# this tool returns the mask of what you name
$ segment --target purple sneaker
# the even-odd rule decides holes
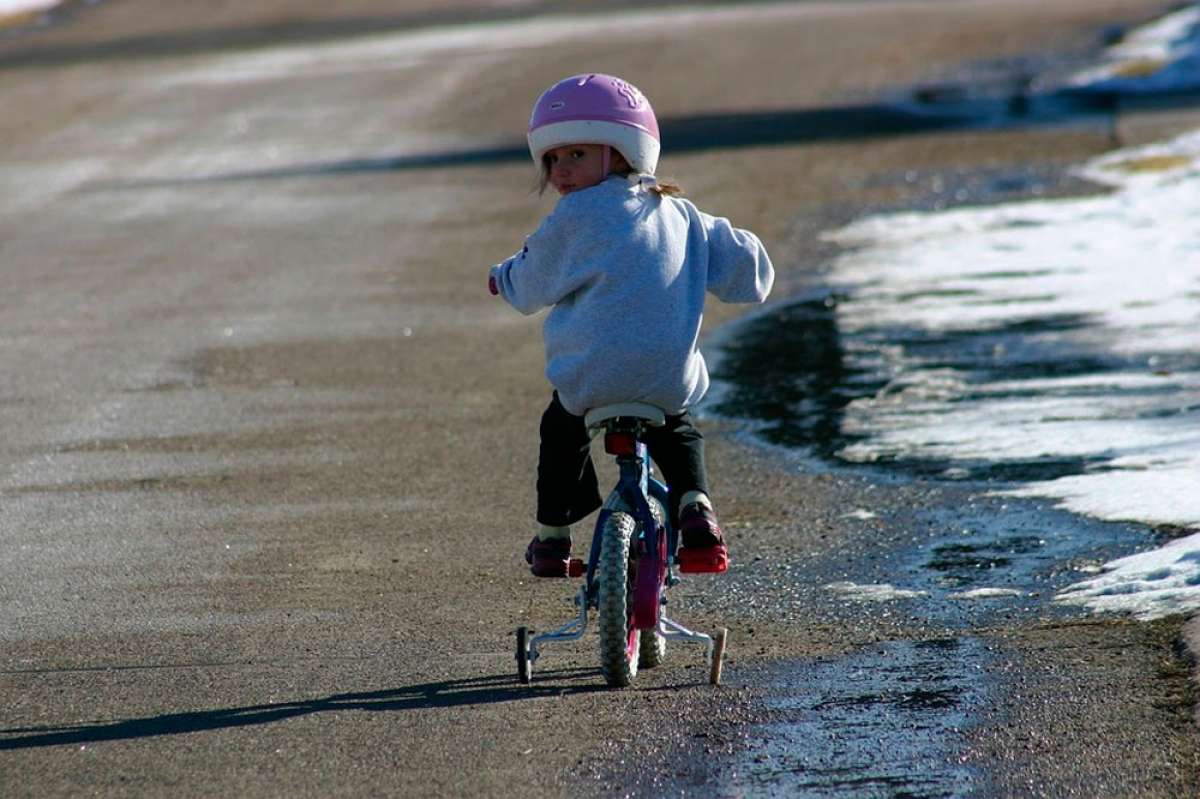
[[[676,556],[682,573],[702,573],[719,574],[727,571],[729,563],[728,551],[715,515],[712,509],[698,503],[692,503],[680,510],[680,530],[682,545]]]
[[[724,545],[723,537],[714,512],[708,507],[700,503],[692,503],[680,509],[680,534],[682,546],[689,549],[699,549]]]
[[[531,573],[539,577],[566,577],[568,573],[568,567],[571,551],[571,541],[569,537],[549,539],[544,541],[535,535],[526,550],[525,559],[531,566]]]

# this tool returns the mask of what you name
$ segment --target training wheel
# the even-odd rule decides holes
[[[531,673],[528,644],[529,646],[529,635],[531,630],[525,626],[517,627],[516,634],[516,654],[518,677],[520,683],[528,685],[531,681]]]
[[[710,669],[710,684],[719,686],[722,674],[723,659],[727,643],[728,633],[726,628],[721,628],[713,635],[713,645]]]

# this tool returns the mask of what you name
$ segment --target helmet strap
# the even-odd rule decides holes
[[[602,171],[602,180],[608,176],[611,165],[611,147],[608,145],[603,145],[601,157]]]

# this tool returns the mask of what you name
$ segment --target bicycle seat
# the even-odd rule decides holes
[[[585,415],[585,424],[589,429],[601,426],[608,420],[620,417],[633,417],[641,419],[651,426],[661,426],[665,424],[665,412],[660,408],[646,403],[630,402],[600,406],[589,411]]]

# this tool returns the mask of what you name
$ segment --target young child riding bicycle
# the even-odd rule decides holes
[[[754,234],[700,211],[673,185],[654,178],[661,144],[656,116],[643,94],[633,85],[606,74],[585,74],[568,78],[547,89],[535,103],[528,132],[528,146],[540,172],[542,190],[550,184],[561,198],[518,253],[491,268],[488,287],[526,315],[552,305],[543,327],[548,379],[555,390],[541,421],[536,518],[541,527],[525,551],[534,576],[566,576],[571,550],[570,526],[602,505],[584,415],[589,409],[613,403],[638,402],[659,406],[668,415],[665,426],[649,428],[643,438],[670,491],[670,513],[685,549],[719,549],[724,556],[726,544],[710,501],[703,438],[688,412],[706,393],[710,381],[698,344],[706,291],[727,302],[762,302],[770,292],[775,273],[765,248]]]

